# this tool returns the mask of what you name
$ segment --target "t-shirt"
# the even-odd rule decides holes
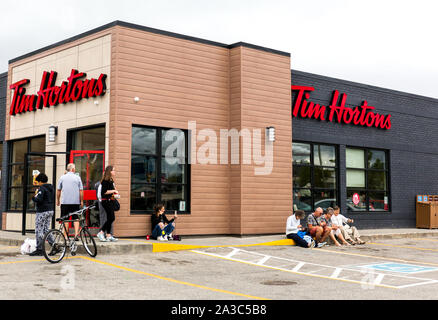
[[[320,224],[321,222],[325,222],[326,226],[330,227],[332,226],[332,222],[331,219],[328,219],[324,216],[326,215],[322,215],[319,219]]]
[[[319,224],[318,218],[316,218],[313,214],[312,212],[307,218],[307,224],[313,226],[319,226],[320,222]]]
[[[114,182],[113,181],[103,180],[101,183],[100,193],[101,195],[101,201],[104,200],[109,200],[113,199],[114,194],[107,194],[105,193],[109,190],[115,190]]]
[[[333,224],[339,226],[343,226],[344,223],[348,223],[348,218],[347,218],[341,214],[338,214],[337,216],[333,214],[331,218],[332,225]]]
[[[80,204],[80,190],[83,190],[83,185],[81,180],[79,176],[72,172],[68,172],[61,177],[58,183],[57,189],[62,190],[61,197],[61,204]]]
[[[286,235],[294,233],[296,233],[299,231],[297,227],[299,224],[300,226],[300,219],[297,219],[294,213],[293,215],[289,216],[287,220],[286,231]]]

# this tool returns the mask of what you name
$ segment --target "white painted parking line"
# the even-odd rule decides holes
[[[192,252],[226,260],[243,263],[256,266],[303,275],[353,283],[369,286],[377,286],[395,289],[401,289],[416,286],[430,284],[437,284],[438,280],[408,276],[404,274],[394,274],[394,272],[386,273],[390,270],[381,270],[370,268],[364,268],[367,266],[354,266],[344,267],[319,264],[263,254],[258,252],[244,250],[231,247],[218,249],[212,248],[201,250],[190,250]]]
[[[304,262],[300,262],[291,270],[294,272],[298,272],[305,264]]]
[[[385,263],[382,263],[362,265],[360,267],[362,268],[373,269],[381,271],[385,271],[392,272],[407,274],[414,274],[421,273],[438,271],[438,268],[432,267],[426,267],[418,265],[396,263],[389,262]]]

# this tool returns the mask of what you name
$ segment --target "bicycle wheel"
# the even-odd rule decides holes
[[[67,247],[67,243],[65,238],[61,231],[54,229],[47,231],[44,237],[43,244],[43,255],[49,262],[53,263],[57,263],[61,261],[64,257],[66,253]]]
[[[84,247],[87,252],[91,257],[95,257],[97,254],[97,248],[93,237],[89,232],[88,230],[83,228],[80,233],[82,243]]]

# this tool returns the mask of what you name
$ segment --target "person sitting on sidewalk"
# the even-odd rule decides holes
[[[321,225],[320,220],[320,218],[323,212],[323,208],[317,207],[314,212],[310,214],[307,218],[307,228],[309,233],[312,238],[315,238],[316,243],[316,247],[320,248],[326,244],[325,240],[329,235],[331,231],[330,227],[326,225]]]
[[[341,214],[340,213],[340,209],[337,205],[334,208],[334,214],[331,218],[332,222],[333,225],[337,225],[339,228],[341,233],[345,240],[350,242],[350,243],[354,245],[357,244],[365,244],[365,241],[360,240],[360,235],[356,227],[351,227],[347,224],[350,223],[354,223],[354,220],[352,219],[347,218]]]
[[[305,212],[301,210],[297,210],[295,213],[288,217],[286,227],[286,235],[288,239],[292,239],[295,243],[298,246],[306,248],[311,248],[315,247],[315,240],[308,242],[303,237],[307,234],[301,224],[300,220],[305,218]]]
[[[164,213],[165,209],[164,204],[157,204],[154,208],[154,212],[151,216],[152,238],[162,241],[173,240],[172,233],[175,227],[175,223],[174,220],[177,219],[177,211],[175,210],[174,218],[169,221]]]
[[[331,219],[334,213],[334,212],[333,208],[329,207],[326,210],[325,214],[320,218],[321,224],[326,225],[332,229],[329,235],[330,239],[333,241],[336,246],[341,246],[341,245],[338,240],[337,242],[336,235],[343,245],[351,245],[343,238],[342,234],[338,225],[333,224]]]

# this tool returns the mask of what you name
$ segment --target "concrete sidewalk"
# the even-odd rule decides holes
[[[121,238],[116,242],[100,242],[96,237],[95,239],[98,250],[98,254],[127,254],[147,252],[161,252],[183,250],[187,250],[205,247],[228,246],[267,246],[288,245],[292,245],[292,240],[286,239],[284,234],[276,234],[276,235],[232,236],[182,236],[182,241],[173,241],[163,242],[152,240],[146,240],[146,238]],[[402,229],[368,229],[360,230],[362,240],[367,241],[373,241],[383,239],[418,238],[425,237],[438,237],[438,229],[427,229],[406,228]],[[28,233],[24,236],[18,232],[0,231],[0,245],[16,247],[18,251],[26,238],[35,239],[35,233]]]

